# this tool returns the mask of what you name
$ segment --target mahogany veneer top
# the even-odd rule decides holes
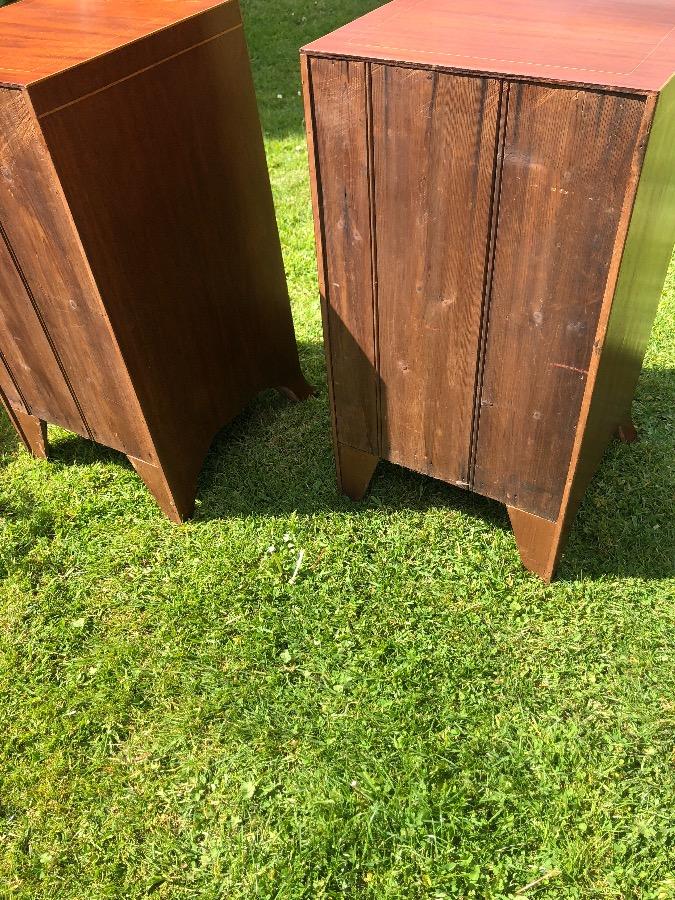
[[[223,0],[23,0],[0,10],[0,84],[15,87],[24,87],[76,66],[184,20],[221,5]],[[212,37],[205,25],[204,39]]]
[[[608,87],[629,91],[661,90],[675,71],[675,0],[498,0],[395,0],[303,48],[306,53],[438,66],[450,69]]]

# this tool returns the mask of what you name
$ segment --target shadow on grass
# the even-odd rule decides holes
[[[201,483],[201,504],[196,518],[207,520],[226,515],[312,515],[335,510],[362,516],[371,511],[422,511],[435,508],[455,509],[505,531],[511,531],[505,508],[497,502],[383,461],[378,466],[368,494],[359,504],[337,494],[325,383],[315,380],[321,395],[306,406],[288,407],[283,399],[272,395],[262,397],[218,436],[203,472]],[[673,462],[672,416],[666,400],[675,391],[675,370],[644,371],[635,411],[642,440],[631,445],[612,442],[579,510],[557,577],[558,582],[609,576],[661,579],[675,575],[675,546],[671,521],[675,481]],[[265,452],[257,447],[258,439],[266,442]]]
[[[307,517],[335,512],[358,517],[372,513],[453,509],[478,518],[500,530],[510,530],[504,507],[495,502],[385,462],[380,462],[367,497],[358,504],[339,494],[336,486],[322,345],[305,343],[301,348],[303,366],[318,390],[318,396],[302,404],[293,404],[272,390],[264,393],[216,436],[200,476],[195,523],[233,517],[287,516],[293,513]],[[675,370],[643,371],[635,410],[643,439],[634,445],[612,444],[578,514],[557,578],[566,581],[610,575],[651,579],[672,577],[674,570],[672,499],[675,489],[672,437],[672,407],[667,399],[675,392]],[[56,466],[109,462],[130,466],[123,455],[70,434],[55,441],[50,456]],[[17,442],[7,419],[3,417],[0,445],[5,452]]]

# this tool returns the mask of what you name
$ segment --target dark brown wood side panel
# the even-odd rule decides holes
[[[284,271],[246,45],[239,27],[40,118],[40,123],[98,288],[164,468],[184,472],[188,458],[199,468],[215,433],[264,387],[292,386],[301,379]]]
[[[151,443],[89,269],[36,121],[25,95],[17,90],[3,90],[0,94],[0,216],[47,330],[57,348],[62,365],[84,417],[86,427],[78,426],[62,411],[58,418],[50,413],[49,419],[126,453],[154,460]],[[112,258],[116,255],[113,241],[107,249]]]
[[[379,456],[377,401],[378,394],[374,313],[370,189],[369,181],[367,64],[339,60],[309,58],[311,92],[313,101],[318,190],[325,267],[326,339],[330,349],[337,438],[339,442]]]
[[[21,401],[19,408],[40,419],[54,423],[81,434],[86,434],[86,429],[63,374],[31,300],[30,289],[23,281],[6,240],[4,229],[0,226],[0,349],[12,381],[12,387],[5,391],[8,401],[16,405],[17,396]],[[0,192],[7,189],[4,183],[0,183]]]
[[[373,65],[372,86],[379,338],[381,389],[381,454],[384,458],[464,487],[468,486],[475,383],[490,214],[500,89],[497,80],[445,75],[430,71]]]
[[[601,307],[645,103],[644,99],[568,88],[511,83],[486,354],[479,423],[474,490],[547,519],[557,518],[568,471]]]
[[[599,328],[597,374],[588,403],[588,411],[583,412],[580,426],[583,430],[578,459],[570,472],[569,515],[573,515],[609,441],[618,428],[631,420],[631,406],[675,241],[675,77],[660,94],[655,110],[613,299],[608,309],[608,320]]]

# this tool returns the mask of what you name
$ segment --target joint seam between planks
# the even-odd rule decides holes
[[[5,244],[20,279],[57,364],[89,438],[93,440],[93,435],[75,391],[52,338],[49,332],[32,290],[4,226],[0,221],[0,234]],[[30,405],[26,403],[24,398],[9,367],[7,367],[18,391],[30,415]]]
[[[500,80],[491,194],[488,218],[488,230],[479,329],[479,341],[474,386],[474,401],[468,463],[468,488],[473,491],[478,445],[484,373],[486,360],[490,310],[499,218],[506,132],[508,121],[508,112],[510,85],[507,80]]]
[[[37,118],[42,119],[99,94],[155,68],[203,46],[226,35],[242,28],[242,22],[223,31],[217,34],[148,65],[99,88],[82,95],[72,100],[39,114]]]

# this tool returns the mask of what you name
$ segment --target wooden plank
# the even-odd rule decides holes
[[[6,406],[27,413],[27,407],[19,391],[6,362],[5,355],[2,351],[2,346],[0,343],[0,390]]]
[[[588,391],[583,404],[578,436],[568,477],[564,499],[567,521],[572,518],[613,434],[631,420],[631,406],[675,242],[675,77],[660,94],[651,120],[651,102],[645,112],[644,134],[641,143],[646,149],[613,297],[609,297],[599,326]]]
[[[342,486],[342,476],[336,423],[335,404],[333,385],[332,355],[328,337],[328,328],[329,316],[326,292],[326,268],[321,203],[321,186],[319,182],[314,100],[310,58],[301,53],[300,61],[306,134],[315,244],[322,325],[324,337],[324,346],[331,424],[331,431],[338,487]]]
[[[5,391],[8,401],[16,405],[17,395],[21,401],[19,408],[40,419],[54,423],[77,433],[87,435],[86,428],[56,355],[36,311],[30,288],[23,279],[4,229],[0,224],[0,349],[14,389],[10,385]],[[0,183],[0,191],[7,190],[6,184]]]
[[[614,432],[625,442],[635,441],[635,430],[629,418],[636,383],[675,242],[675,185],[671,180],[675,151],[675,84],[671,83],[658,100],[655,95],[647,98],[632,161],[630,182],[626,193],[596,335],[575,441],[559,514],[555,523],[514,508],[508,510],[524,565],[548,582],[553,577],[583,494]]]
[[[369,157],[369,137],[367,72],[366,65],[327,59],[309,60],[310,69],[316,156],[316,175],[320,200],[320,228],[325,266],[326,340],[330,348],[336,434],[340,443],[379,456],[378,419],[378,386],[376,368],[376,341],[374,319],[373,273]]]
[[[468,486],[475,382],[488,240],[500,91],[497,81],[446,75],[391,66],[372,66],[372,85],[378,308],[381,390],[381,454],[384,458],[464,487]]]
[[[553,521],[558,515],[570,461],[600,312],[645,104],[642,98],[517,83],[511,84],[492,290],[473,489],[510,505]]]
[[[0,90],[0,157],[4,163],[0,168],[0,220],[6,224],[8,236],[47,334],[57,351],[61,366],[81,415],[81,422],[75,421],[69,406],[45,409],[48,419],[124,452],[154,459],[152,446],[108,321],[46,148],[26,95],[17,90]],[[115,259],[115,241],[110,241],[107,253]],[[17,302],[24,303],[19,292]]]
[[[671,0],[651,0],[642,4],[631,0],[509,0],[395,0],[304,47],[306,53],[417,65],[478,74],[490,74],[642,92],[661,89],[675,69],[675,8]]]

